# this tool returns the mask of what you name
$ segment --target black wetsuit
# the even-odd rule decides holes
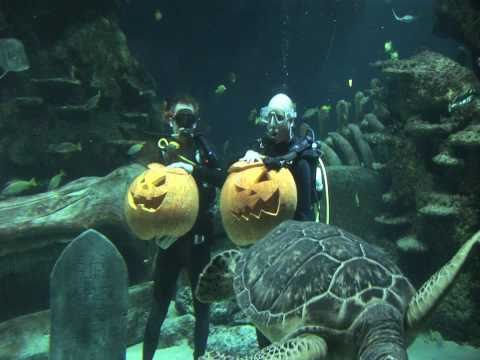
[[[277,169],[275,168],[286,167],[291,171],[295,181],[297,189],[297,205],[293,220],[304,221],[315,221],[314,205],[317,200],[317,195],[315,187],[316,175],[316,168],[318,164],[318,160],[321,155],[319,150],[312,145],[314,140],[309,137],[302,138],[294,137],[290,142],[286,143],[275,144],[267,138],[263,138],[258,141],[257,151],[267,156],[263,161],[267,167]],[[260,348],[270,345],[270,341],[257,329],[257,340]]]
[[[190,279],[195,317],[194,342],[194,359],[198,359],[205,352],[209,329],[209,305],[201,303],[195,298],[194,291],[197,284],[199,275],[210,259],[210,251],[213,232],[213,218],[212,213],[216,192],[215,188],[220,187],[224,182],[225,174],[218,166],[218,160],[201,134],[193,137],[195,151],[198,155],[196,160],[190,159],[198,164],[194,169],[192,174],[196,181],[199,191],[199,213],[193,228],[185,235],[180,238],[166,250],[158,249],[154,278],[154,299],[145,332],[143,354],[143,360],[152,360],[157,347],[160,334],[160,330],[167,313],[170,302],[175,295],[177,279],[181,270],[186,267]]]

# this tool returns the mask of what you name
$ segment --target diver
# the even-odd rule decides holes
[[[294,136],[294,129],[296,115],[294,102],[286,95],[281,93],[272,97],[267,106],[263,107],[260,112],[259,122],[266,126],[266,133],[262,138],[258,139],[252,149],[248,150],[240,160],[248,162],[263,162],[268,169],[278,169],[285,166],[292,172],[297,188],[297,206],[293,220],[306,221],[316,221],[314,206],[319,198],[319,193],[322,189],[322,177],[317,175],[317,167],[321,152],[315,141],[313,133],[310,129],[300,136]]]
[[[294,136],[294,130],[295,120],[297,116],[294,103],[287,95],[281,93],[272,97],[267,106],[261,108],[259,122],[266,126],[266,132],[264,136],[256,141],[255,149],[249,149],[240,160],[248,162],[263,162],[268,169],[288,168],[292,172],[297,188],[297,205],[293,220],[302,221],[318,221],[315,206],[319,200],[322,189],[322,177],[317,170],[321,152],[314,140],[313,131],[307,131],[301,136]],[[257,329],[257,341],[261,348],[270,345],[270,341]]]
[[[195,298],[194,290],[197,284],[199,275],[204,267],[210,260],[211,245],[213,234],[213,210],[217,188],[223,184],[225,175],[220,167],[216,155],[202,134],[196,130],[199,119],[199,106],[196,100],[188,96],[177,99],[165,117],[172,129],[172,139],[161,138],[157,143],[162,151],[162,161],[167,167],[182,168],[188,172],[195,178],[199,191],[199,212],[193,228],[185,235],[177,239],[164,237],[157,239],[158,249],[155,266],[153,300],[146,327],[143,346],[143,360],[152,360],[157,347],[161,328],[167,313],[169,305],[176,292],[177,279],[182,269],[186,269],[189,277],[191,286],[195,319],[194,338],[194,359],[198,359],[205,352],[209,329],[209,305],[201,303]]]

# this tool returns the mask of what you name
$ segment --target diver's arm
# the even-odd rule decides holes
[[[210,167],[203,165],[196,165],[193,169],[192,175],[200,182],[204,182],[212,185],[216,187],[221,187],[225,181],[226,175],[225,171],[223,169]]]

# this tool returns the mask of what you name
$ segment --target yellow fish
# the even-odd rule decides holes
[[[215,94],[218,95],[222,95],[227,89],[225,85],[221,84],[220,85],[219,84],[215,90]]]

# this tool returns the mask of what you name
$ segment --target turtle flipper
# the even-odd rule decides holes
[[[407,326],[411,329],[415,330],[418,326],[433,310],[439,302],[447,293],[456,277],[459,273],[465,261],[473,247],[480,242],[480,231],[479,231],[467,241],[463,245],[453,258],[438,271],[427,280],[417,292],[410,302],[407,311]]]
[[[327,351],[327,344],[321,337],[314,335],[306,335],[276,343],[274,343],[262,349],[251,356],[243,357],[235,357],[216,352],[209,352],[202,356],[199,360],[322,360],[326,359]]]
[[[197,299],[202,302],[209,303],[228,299],[234,295],[233,288],[233,279],[236,263],[241,254],[239,250],[227,250],[215,255],[205,267],[199,277],[198,283],[195,292]]]
[[[286,340],[278,343],[274,343],[260,350],[251,357],[246,359],[250,360],[322,360],[326,359],[327,351],[327,345],[323,338],[315,335],[306,335]]]
[[[206,355],[201,356],[199,360],[238,360],[232,356],[223,354],[218,352],[208,352],[204,354]]]

